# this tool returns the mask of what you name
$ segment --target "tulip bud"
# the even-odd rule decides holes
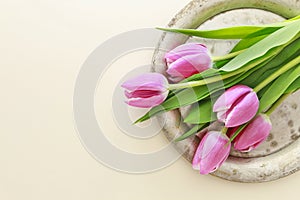
[[[243,85],[236,85],[227,90],[218,98],[213,107],[213,111],[217,113],[217,117],[219,121],[225,123],[225,127],[233,127],[238,126],[247,122],[251,120],[256,114],[259,107],[259,101],[256,93],[250,87]]]
[[[172,80],[176,81],[180,81],[195,74],[202,72],[212,67],[212,60],[210,56],[207,48],[205,45],[193,43],[188,43],[179,46],[174,49],[166,54],[165,58],[168,68],[166,72],[170,75]]]
[[[229,138],[225,135],[220,132],[214,131],[209,131],[203,138],[200,143],[197,149],[192,162],[193,168],[199,170],[200,168],[200,174],[206,174],[210,173],[214,171],[221,166],[224,161],[228,158],[230,151],[231,146],[229,142]]]
[[[260,114],[253,119],[238,135],[234,140],[233,143],[234,148],[242,152],[248,152],[254,149],[260,145],[261,143],[265,141],[269,134],[272,128],[272,125],[270,120],[268,116],[264,114]],[[235,131],[236,131],[238,127],[233,128],[228,130],[228,134],[233,135]]]
[[[125,90],[125,95],[128,99],[127,103],[131,106],[139,107],[144,108],[148,108],[156,106],[160,104],[167,98],[168,92],[168,82],[166,78],[161,74],[157,73],[147,73],[126,81],[121,85]]]

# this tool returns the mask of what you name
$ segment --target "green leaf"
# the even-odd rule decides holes
[[[277,55],[272,59],[270,59],[266,61],[260,65],[257,70],[247,77],[240,83],[248,86],[253,88],[269,76],[279,68],[295,58],[300,55],[300,49],[299,51],[300,43],[300,39],[299,39],[294,42],[285,48]]]
[[[287,25],[293,21],[289,21],[285,22],[281,22],[272,24],[265,25],[251,26],[238,26],[213,30],[206,30],[186,29],[182,29],[160,28],[156,28],[163,31],[171,32],[178,33],[179,33],[191,36],[192,36],[215,39],[240,39],[251,36],[251,34],[254,34],[253,37],[259,36],[259,34],[268,34],[273,32]]]
[[[300,19],[300,15],[298,15],[298,16],[291,18],[287,20],[284,21],[286,22],[294,21]]]
[[[183,29],[161,28],[156,28],[159,30],[170,32],[185,34],[186,35],[199,37],[215,39],[241,39],[247,37],[255,37],[260,35],[258,34],[268,34],[281,28],[291,23],[300,19],[299,15],[297,17],[287,20],[283,22],[280,22],[272,24],[253,26],[238,26],[213,30],[203,30],[187,29]]]
[[[291,93],[295,92],[300,89],[300,77],[298,77],[287,89],[285,92],[286,93]]]
[[[256,32],[262,29],[262,27],[258,26],[238,26],[240,27],[222,28],[224,29],[212,30],[205,30],[185,29],[174,29],[160,28],[157,29],[170,32],[185,34],[186,35],[200,37],[204,38],[219,39],[241,39],[252,33]],[[277,27],[278,30],[281,27]]]
[[[228,71],[233,71],[238,69],[242,67],[254,59],[262,57],[264,55],[272,49],[276,47],[278,47],[287,43],[293,39],[299,33],[300,29],[300,20],[298,20],[293,22],[273,33],[259,42],[255,44],[234,58],[228,63],[219,70]]]
[[[299,77],[300,77],[300,65],[298,65],[298,66],[291,69],[283,74],[277,78],[263,95],[261,99],[260,100],[260,105],[259,112],[266,110],[269,107],[279,99],[285,92],[292,83]]]
[[[274,81],[270,83],[259,91],[257,94],[258,98],[261,99],[265,92],[270,88]]]
[[[267,37],[265,36],[268,35],[278,30],[278,27],[267,27],[265,28],[264,28],[248,35],[244,38],[247,39],[258,37],[263,36]]]
[[[200,131],[201,130],[205,128],[210,124],[208,123],[204,124],[198,124],[191,128],[190,130],[183,134],[179,137],[174,140],[177,142],[178,142],[183,140],[189,137],[194,135]]]
[[[263,35],[259,36],[251,38],[247,38],[240,40],[240,42],[230,51],[232,52],[236,52],[241,50],[246,49],[258,42],[265,38],[266,37],[268,36],[266,35]]]
[[[187,117],[184,120],[185,123],[196,124],[201,124],[214,121],[217,119],[216,116],[216,114],[212,111],[213,103],[211,99],[210,99],[203,102],[202,101],[197,103],[193,105],[191,110]]]
[[[226,59],[228,60],[223,60],[215,62],[214,64],[214,68],[219,69],[229,62],[231,59]]]

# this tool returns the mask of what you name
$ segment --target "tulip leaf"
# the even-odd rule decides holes
[[[254,37],[262,35],[269,34],[283,27],[300,19],[299,15],[296,17],[292,18],[283,22],[279,22],[277,23],[264,25],[248,26],[238,26],[213,30],[203,30],[189,29],[157,28],[159,30],[176,33],[179,33],[191,36],[192,36],[215,39],[241,39],[246,37],[251,38],[249,37]]]
[[[156,28],[163,31],[178,33],[179,33],[191,36],[202,37],[202,38],[221,39],[241,39],[246,37],[250,38],[253,33],[253,37],[259,36],[260,35],[269,34],[293,22],[288,21],[290,22],[281,22],[273,24],[266,25],[248,26],[236,26],[227,28],[223,28],[214,30],[205,30],[187,29],[183,29],[161,28]]]
[[[209,96],[208,88],[204,85],[205,86],[201,86],[190,88],[184,89],[180,91],[173,96],[168,99],[165,100],[161,105],[154,107],[148,112],[134,123],[141,122],[142,122],[157,114],[178,108],[184,106],[192,104],[203,98],[203,99]]]
[[[256,86],[283,65],[284,65],[295,58],[300,55],[300,49],[299,51],[300,43],[300,39],[299,39],[294,42],[285,48],[277,55],[276,55],[273,59],[265,61],[258,69],[249,76],[244,79],[241,83],[242,84],[247,85],[252,88]]]
[[[212,30],[205,30],[185,29],[176,29],[160,28],[157,29],[161,30],[171,32],[184,34],[189,36],[193,36],[205,38],[218,39],[241,39],[252,33],[256,32],[262,29],[262,27],[258,26],[238,26],[240,27],[222,28],[224,29]],[[281,28],[282,27],[277,27],[277,29]]]
[[[177,138],[174,140],[177,142],[181,141],[189,137],[194,135],[200,131],[205,128],[210,124],[208,123],[204,123],[206,124],[197,124],[194,126],[189,130],[188,131]]]
[[[300,89],[300,77],[298,77],[287,89],[285,92],[286,93],[291,93],[295,92]]]
[[[248,35],[243,39],[247,39],[254,38],[261,36],[267,37],[265,36],[268,35],[278,30],[278,28],[276,27],[267,27],[265,28],[264,28]]]
[[[247,38],[240,40],[238,44],[236,44],[234,48],[230,51],[232,52],[236,52],[241,50],[246,49],[258,42],[265,38],[266,37],[268,36],[266,35],[263,35],[259,36],[251,38]]]
[[[266,110],[269,107],[279,99],[285,92],[294,81],[300,77],[300,65],[298,65],[298,66],[291,69],[286,72],[277,78],[270,86],[263,95],[260,100],[260,105],[259,112]]]
[[[211,99],[210,99],[203,102],[202,101],[198,102],[192,106],[191,110],[187,117],[184,120],[185,123],[196,124],[201,124],[213,121],[214,121],[218,118],[216,118],[216,114],[212,111],[213,103]]]
[[[234,58],[228,63],[219,70],[228,71],[233,71],[238,69],[242,67],[251,61],[257,58],[259,58],[263,56],[272,49],[276,47],[278,47],[284,45],[294,39],[297,34],[299,33],[300,29],[300,20],[297,20],[278,30],[271,34],[267,37],[252,46]],[[281,36],[284,35],[284,37]]]
[[[214,68],[219,69],[229,62],[231,59],[226,59],[228,60],[221,60],[214,63]],[[219,72],[220,74],[220,71]]]

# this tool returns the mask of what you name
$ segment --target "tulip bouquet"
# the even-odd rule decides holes
[[[192,124],[192,128],[178,137],[175,141],[179,142],[200,132],[206,132],[195,153],[192,164],[194,168],[200,170],[200,174],[207,174],[216,170],[228,157],[231,147],[242,152],[251,151],[264,141],[270,133],[272,126],[269,116],[285,98],[300,88],[300,16],[279,23],[256,26],[241,26],[214,30],[174,29],[160,29],[166,31],[198,37],[217,39],[238,39],[238,42],[229,54],[213,58],[204,44],[188,43],[179,46],[165,54],[166,76],[158,73],[147,73],[126,81],[122,86],[125,90],[125,95],[128,99],[127,103],[131,106],[146,108],[151,108],[146,114],[136,121],[136,123],[145,121],[158,114],[182,107],[191,105],[192,108],[184,119],[185,123]],[[220,131],[208,129],[209,125],[218,121],[224,128]]]

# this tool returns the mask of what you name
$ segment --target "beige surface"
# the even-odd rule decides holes
[[[195,171],[191,170],[190,165],[182,159],[171,166],[158,172],[142,175],[133,175],[117,172],[101,165],[90,156],[82,146],[75,132],[72,111],[72,96],[75,79],[81,65],[92,50],[112,35],[137,28],[160,26],[165,25],[188,1],[157,0],[147,1],[115,1],[77,0],[71,1],[45,0],[39,1],[29,0],[23,1],[7,0],[0,2],[0,64],[1,68],[0,79],[1,102],[0,155],[0,199],[6,200],[69,199],[76,200],[86,199],[90,200],[97,199],[195,199],[219,198],[226,199],[280,199],[289,197],[296,199],[297,191],[300,180],[300,172],[274,182],[259,184],[244,184],[228,182],[211,176],[201,176]]]

